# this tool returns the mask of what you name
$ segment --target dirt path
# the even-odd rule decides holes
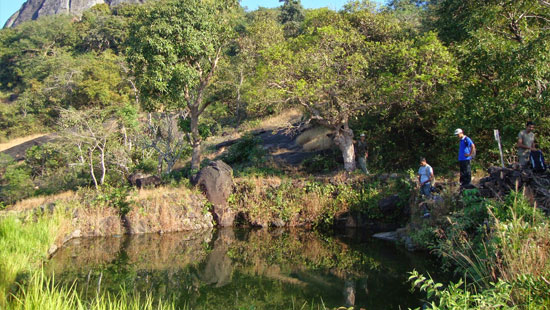
[[[0,144],[0,154],[6,154],[18,161],[24,160],[27,149],[33,146],[40,145],[44,144],[53,140],[57,137],[55,134],[38,134],[25,137],[18,138],[10,141],[6,143]]]

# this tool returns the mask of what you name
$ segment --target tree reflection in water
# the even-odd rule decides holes
[[[428,268],[431,264],[424,255],[410,253],[392,244],[375,240],[358,233],[345,236],[327,235],[299,229],[226,229],[210,230],[160,235],[156,234],[113,238],[101,238],[73,240],[55,255],[48,267],[58,281],[67,284],[75,282],[83,298],[94,297],[97,291],[116,293],[122,287],[139,294],[151,293],[155,298],[173,300],[177,306],[187,306],[192,309],[286,309],[300,308],[305,304],[324,304],[328,307],[347,306],[370,309],[394,309],[420,306],[419,296],[410,293],[406,274],[413,269],[431,272]]]

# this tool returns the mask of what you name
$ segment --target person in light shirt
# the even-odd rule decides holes
[[[421,194],[427,198],[431,198],[431,188],[434,178],[434,172],[432,167],[427,163],[426,158],[422,157],[420,160],[420,167],[418,171],[418,178]]]

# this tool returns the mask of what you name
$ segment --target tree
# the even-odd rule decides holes
[[[550,96],[550,69],[548,63],[550,52],[550,7],[547,1],[533,0],[501,1],[476,1],[440,0],[430,2],[431,11],[436,17],[434,23],[443,40],[452,44],[452,48],[460,62],[462,99],[456,105],[456,117],[448,122],[455,126],[460,126],[471,132],[475,132],[480,147],[492,151],[492,159],[498,161],[498,153],[492,140],[493,129],[500,129],[505,147],[514,147],[518,130],[524,126],[525,121],[530,119],[540,123],[546,123],[549,107],[547,103]],[[543,148],[549,146],[550,142],[546,138],[550,132],[548,126],[540,126],[540,142]]]
[[[280,9],[279,21],[283,25],[285,30],[285,34],[289,37],[293,37],[299,34],[299,30],[300,26],[304,19],[304,9],[302,5],[300,0],[278,0],[283,3]]]
[[[285,47],[278,46],[270,50],[272,61],[271,65],[272,87],[280,89],[290,99],[302,107],[308,114],[310,120],[314,120],[325,126],[334,129],[334,140],[342,152],[343,156],[345,169],[349,171],[355,170],[355,159],[353,141],[353,132],[349,125],[350,119],[363,111],[370,105],[377,103],[372,98],[364,98],[364,89],[368,86],[365,77],[368,61],[366,57],[365,42],[364,37],[340,14],[327,10],[319,10],[314,17],[306,21],[306,28],[303,34],[289,41]]]
[[[100,185],[104,184],[108,168],[108,157],[112,147],[111,142],[116,136],[119,130],[118,121],[112,117],[112,110],[93,108],[88,110],[62,109],[60,113],[60,125],[64,137],[63,141],[68,144],[76,146],[79,152],[78,157],[80,165],[87,165],[95,188],[98,189]],[[97,162],[99,166],[100,174],[96,176]]]
[[[103,51],[111,49],[118,53],[124,51],[122,44],[126,40],[128,33],[127,28],[130,17],[113,14],[110,8],[106,3],[96,5],[83,13],[81,22],[76,25],[81,35],[80,49],[87,51],[91,50],[98,51]]]
[[[352,171],[355,167],[352,126],[361,129],[374,129],[383,137],[389,134],[406,137],[418,142],[418,137],[426,137],[421,142],[430,141],[439,133],[437,124],[438,112],[445,113],[450,105],[446,102],[451,96],[452,87],[446,87],[456,79],[457,71],[452,55],[433,33],[426,33],[413,40],[409,38],[409,28],[401,29],[399,20],[390,11],[378,12],[362,1],[359,7],[351,6],[346,10],[338,13],[323,9],[310,12],[304,23],[304,33],[284,45],[270,49],[270,74],[272,88],[279,89],[288,99],[304,108],[310,119],[334,130],[334,141],[343,154],[345,170]],[[409,158],[401,153],[398,145],[399,157]],[[411,149],[418,150],[419,146],[413,145]],[[395,139],[377,142],[389,143]],[[391,121],[381,124],[381,120]]]
[[[180,121],[185,118],[185,115],[165,112],[166,113],[149,113],[148,120],[145,130],[146,135],[144,136],[143,147],[154,149],[158,155],[157,171],[160,176],[163,171],[163,163],[166,163],[166,173],[170,174],[174,166],[179,159],[189,151],[186,136],[180,129]]]
[[[277,10],[262,9],[247,14],[246,19],[239,26],[238,35],[232,43],[230,48],[229,57],[220,62],[219,73],[209,92],[209,100],[224,101],[236,120],[234,124],[238,125],[245,115],[253,117],[265,115],[276,110],[275,106],[283,100],[275,98],[269,94],[270,90],[267,86],[266,76],[266,61],[263,53],[270,48],[285,41],[283,28],[277,20]],[[208,114],[213,114],[211,109]]]
[[[166,111],[173,109],[180,111],[188,108],[191,121],[190,141],[193,149],[191,167],[194,172],[200,168],[201,138],[199,132],[199,118],[206,108],[211,102],[203,100],[207,89],[212,81],[224,49],[234,34],[230,15],[238,5],[238,1],[230,0],[219,1],[197,0],[171,0],[169,1],[155,2],[141,10],[132,26],[128,42],[128,59],[137,77],[136,81],[142,98],[142,102],[148,110]]]
[[[18,88],[24,88],[24,83],[32,78],[39,79],[43,78],[47,73],[40,69],[41,62],[47,62],[49,58],[54,57],[60,52],[72,48],[78,40],[77,33],[69,16],[46,16],[38,20],[26,22],[13,29],[5,30],[0,31],[0,62],[3,64],[0,67],[0,87],[4,89],[15,90],[21,90]]]

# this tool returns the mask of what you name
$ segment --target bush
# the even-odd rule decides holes
[[[314,155],[314,156],[305,160],[302,164],[306,172],[311,173],[327,173],[336,170],[339,166],[338,162],[334,159],[342,155],[333,150],[331,150],[320,154]]]
[[[4,169],[4,173],[0,181],[0,201],[6,204],[12,204],[22,199],[32,196],[35,192],[34,185],[30,174],[30,170],[23,166],[14,163],[9,165]]]
[[[130,197],[134,189],[126,186],[122,187],[114,187],[104,183],[98,190],[87,188],[80,189],[79,193],[83,200],[87,205],[99,207],[107,206],[111,206],[117,209],[122,217],[123,216],[130,212],[132,204]]]
[[[43,144],[45,145],[34,146],[30,148],[26,151],[25,162],[30,169],[33,177],[48,175],[53,172],[65,166],[67,161],[64,155],[59,151],[57,147],[52,144]]]
[[[237,142],[230,147],[227,153],[223,155],[222,160],[230,165],[238,164],[255,165],[261,163],[266,152],[265,151],[260,144],[262,139],[251,134],[246,134],[240,138]]]
[[[463,280],[459,280],[457,283],[449,283],[446,287],[441,283],[436,283],[433,279],[424,277],[413,270],[409,279],[413,287],[421,291],[426,292],[429,304],[428,309],[438,310],[473,309],[498,309],[505,310],[518,308],[511,305],[512,303],[510,296],[512,288],[511,285],[503,281],[492,284],[490,288],[477,292],[472,292],[468,290]],[[542,309],[540,308],[529,308],[532,309]]]
[[[236,210],[246,215],[252,222],[267,223],[274,219],[278,219],[295,224],[309,224],[322,228],[332,227],[336,216],[346,212],[352,212],[356,214],[361,214],[363,218],[386,222],[404,221],[408,219],[402,216],[402,208],[398,208],[395,214],[384,215],[378,207],[378,201],[388,195],[398,193],[401,185],[399,180],[385,184],[376,183],[360,178],[337,183],[324,181],[299,178],[257,177],[236,180],[236,189],[230,200],[230,205]],[[405,204],[408,200],[408,195],[400,201]]]
[[[444,263],[454,268],[473,284],[467,286],[462,282],[451,284],[445,288],[429,279],[414,273],[411,278],[420,289],[428,293],[432,309],[454,309],[458,308],[493,309],[498,304],[500,309],[550,309],[550,288],[547,281],[550,275],[550,223],[548,219],[519,193],[513,192],[502,201],[496,201],[481,199],[476,191],[465,191],[462,196],[463,209],[456,211],[447,217],[446,221],[438,223],[432,227],[424,227],[421,231],[435,231],[441,239],[430,238],[437,253],[441,255]],[[422,239],[423,234],[418,234],[417,239]]]

